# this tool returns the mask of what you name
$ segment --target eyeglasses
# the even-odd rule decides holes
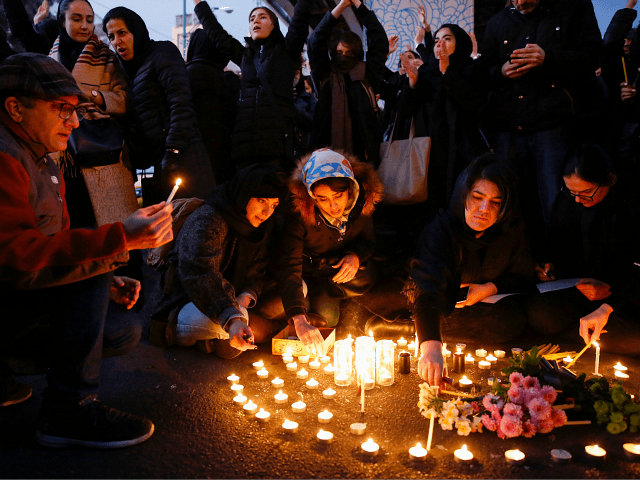
[[[75,110],[78,120],[82,120],[86,116],[87,110],[84,106],[75,106],[71,104],[65,103],[59,103],[53,105],[59,105],[60,107],[59,118],[64,120],[68,120],[73,114]]]
[[[582,200],[589,201],[593,201],[594,197],[598,191],[600,187],[600,185],[598,185],[596,189],[591,195],[575,194],[569,190],[566,186],[562,186],[561,189],[561,193],[573,198],[578,198]]]

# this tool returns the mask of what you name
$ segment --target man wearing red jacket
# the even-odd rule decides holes
[[[141,209],[122,222],[103,226],[96,229],[71,229],[65,201],[65,185],[57,165],[49,158],[48,153],[64,150],[72,130],[77,127],[84,108],[77,106],[84,97],[70,73],[59,63],[43,55],[30,53],[11,56],[0,64],[0,202],[0,322],[4,331],[0,338],[0,352],[7,352],[43,323],[51,326],[45,349],[48,367],[46,388],[35,437],[39,444],[54,447],[81,445],[100,448],[115,448],[137,444],[150,437],[155,427],[150,421],[105,406],[96,400],[102,356],[104,324],[114,270],[127,262],[130,250],[156,247],[171,240],[171,206],[164,203]],[[0,398],[0,404],[17,403],[30,395],[30,389],[14,381],[0,362]]]

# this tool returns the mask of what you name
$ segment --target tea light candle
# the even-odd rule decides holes
[[[306,409],[306,405],[305,403],[301,401],[294,402],[291,406],[294,413],[301,413],[305,411]]]
[[[494,356],[498,358],[505,358],[506,354],[506,352],[502,350],[495,350],[494,352]]]
[[[402,348],[408,347],[407,346],[407,340],[402,337],[397,341],[397,345]]]
[[[333,435],[331,432],[325,431],[321,429],[318,433],[317,435],[317,439],[319,443],[324,444],[328,444],[332,442],[333,440]]]
[[[606,458],[606,451],[597,445],[589,445],[585,447],[585,451],[590,459],[598,461],[604,461]]]
[[[231,391],[236,395],[243,393],[243,389],[244,389],[243,385],[237,384],[235,384],[231,386]]]
[[[346,382],[348,382],[349,378],[347,375],[337,375],[335,378],[335,382],[337,385],[341,385],[346,386]]]
[[[228,382],[232,385],[237,384],[239,380],[239,378],[237,375],[233,374],[227,377]]]
[[[475,358],[469,354],[466,354],[468,355],[464,358],[466,366],[467,365],[474,365],[475,363]]]
[[[417,443],[416,446],[409,449],[410,458],[413,460],[424,460],[427,455],[427,450],[422,447],[420,443]]]
[[[487,353],[488,352],[484,349],[478,349],[475,351],[475,355],[482,358],[486,357]]]
[[[255,415],[259,423],[266,423],[269,421],[271,414],[268,412],[264,411],[264,409],[260,407],[259,413],[258,411]]]
[[[321,366],[321,362],[316,359],[310,362],[309,363],[309,368],[313,370],[318,370]]]
[[[275,379],[271,381],[272,386],[279,389],[280,388],[282,388],[284,381],[278,377],[275,378]]]
[[[317,417],[319,423],[329,423],[333,417],[333,414],[327,410],[323,410],[325,411],[319,413]]]
[[[250,400],[243,406],[244,413],[249,415],[253,415],[256,413],[257,409],[257,405]]]
[[[456,350],[464,352],[465,348],[466,348],[466,344],[464,343],[460,343],[460,342],[456,344]]]
[[[491,354],[490,354],[486,356],[486,361],[490,362],[491,364],[495,364],[497,361],[497,357]]]
[[[166,204],[170,203],[174,197],[181,183],[181,179],[178,178],[176,181],[174,186],[169,196],[166,201]]]
[[[335,371],[335,366],[334,368],[333,364],[329,364],[323,368],[324,372],[328,374],[332,374],[333,375]]]
[[[513,465],[521,465],[525,462],[525,458],[526,458],[525,454],[518,449],[513,450],[507,450],[505,453],[505,459],[508,464]]]
[[[378,454],[379,450],[379,445],[376,443],[370,438],[368,441],[361,444],[361,451],[365,454],[369,456],[375,456]]]
[[[485,360],[482,360],[478,362],[478,366],[479,368],[484,370],[488,370],[491,368],[491,364],[490,362]]]
[[[302,364],[306,364],[309,363],[310,359],[310,358],[308,355],[298,356],[298,362]]]
[[[454,451],[455,461],[458,463],[465,464],[470,464],[474,457],[472,453],[470,452],[465,444],[461,449],[458,449]]]
[[[357,435],[362,435],[365,433],[366,429],[366,424],[362,423],[354,423],[350,425],[350,430],[352,434]]]
[[[414,351],[415,347],[415,345],[414,341],[411,341],[407,346],[408,350],[413,351]]]
[[[239,394],[233,398],[233,401],[236,406],[244,406],[247,401],[247,397],[242,394]]]
[[[300,370],[299,370],[296,375],[298,379],[305,379],[308,377],[308,373],[304,368]]]
[[[629,369],[625,366],[623,366],[620,362],[616,362],[618,363],[612,367],[617,371],[626,371]]]
[[[319,382],[316,380],[312,378],[306,382],[306,387],[309,389],[317,389]]]
[[[319,360],[321,364],[326,364],[330,363],[331,359],[331,357],[327,355],[321,356]]]
[[[278,404],[282,404],[286,403],[288,399],[288,395],[282,392],[282,390],[280,390],[279,393],[274,396],[275,403]]]
[[[295,362],[291,362],[286,365],[286,369],[289,371],[296,371],[297,369],[297,363]]]
[[[374,380],[370,378],[366,378],[364,381],[364,384],[365,390],[372,389],[375,384]]]
[[[298,423],[296,422],[290,421],[286,419],[282,426],[286,434],[287,433],[294,433],[298,431]]]
[[[283,355],[282,358],[283,362],[285,365],[293,362],[293,356],[289,355]]]
[[[255,362],[252,364],[254,369],[256,370],[260,370],[264,368],[264,362],[261,360],[257,362]]]
[[[445,348],[443,351],[443,356],[447,358],[450,358],[452,354],[453,353],[449,350]]]
[[[615,377],[623,380],[629,378],[629,375],[621,371],[615,371]]]
[[[473,384],[473,381],[469,379],[465,376],[463,374],[463,376],[459,381],[459,386],[462,391],[470,391]]]
[[[512,356],[515,358],[522,358],[524,353],[523,349],[515,347],[511,349]]]
[[[560,449],[554,449],[550,451],[552,458],[552,460],[556,463],[569,463],[571,460],[572,456],[568,451]]]
[[[494,384],[494,379],[493,377],[489,377],[487,381],[489,386],[493,386]]]
[[[624,445],[623,443],[623,448],[627,457],[634,460],[640,458],[640,444],[626,443]]]
[[[257,371],[257,374],[259,378],[264,379],[268,378],[269,372],[265,369],[264,368],[262,369]]]
[[[327,389],[322,392],[325,399],[331,399],[335,398],[336,394],[336,391],[330,388],[328,389]]]

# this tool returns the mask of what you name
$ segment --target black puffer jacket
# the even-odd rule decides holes
[[[602,42],[591,0],[541,0],[539,5],[529,14],[523,15],[512,6],[507,7],[490,19],[483,42],[480,63],[488,69],[490,85],[494,96],[486,118],[494,123],[499,131],[529,132],[556,127],[566,122],[580,106],[580,101],[589,101],[584,96],[585,86],[592,86],[602,50]],[[503,77],[501,71],[503,64],[510,60],[510,55],[515,49],[524,48],[526,44],[537,44],[546,52],[543,66],[533,69],[519,78],[514,80]]]
[[[308,34],[309,14],[309,0],[298,0],[286,37],[279,31],[279,25],[275,25],[271,34],[265,41],[257,42],[248,37],[244,39],[248,42],[246,47],[226,32],[216,19],[207,3],[203,2],[195,6],[195,12],[210,40],[235,63],[241,67],[241,97],[238,107],[233,137],[232,160],[250,163],[287,158],[287,162],[292,162],[292,152],[286,148],[285,133],[291,137],[293,121],[296,117],[293,95],[293,79],[300,64],[303,47]],[[278,106],[276,109],[255,68],[254,59],[258,55]],[[284,117],[284,124],[280,116]]]

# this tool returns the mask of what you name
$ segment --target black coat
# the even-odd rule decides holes
[[[488,23],[481,50],[481,63],[486,69],[493,97],[485,119],[500,131],[528,132],[554,128],[567,122],[581,103],[590,101],[585,95],[593,85],[602,50],[602,42],[591,0],[542,0],[532,13],[522,15],[512,6],[507,7],[492,17]],[[533,69],[518,79],[513,80],[503,77],[501,71],[503,64],[509,60],[512,52],[530,43],[539,45],[545,52],[545,59],[542,66]]]
[[[235,162],[255,163],[259,161],[277,160],[291,162],[293,153],[289,147],[285,134],[292,140],[292,126],[297,114],[293,97],[293,81],[295,74],[301,63],[301,56],[308,33],[309,15],[309,0],[302,0],[297,2],[286,37],[282,35],[277,25],[265,41],[258,43],[247,37],[245,46],[226,32],[218,22],[207,3],[203,1],[195,7],[195,12],[209,38],[220,51],[229,55],[231,60],[242,68],[241,95],[236,117],[233,137],[232,158]],[[259,58],[278,107],[275,107],[256,70],[253,60],[257,55]]]
[[[311,141],[314,148],[331,147],[332,97],[329,79],[331,72],[331,63],[328,46],[331,34],[338,20],[328,11],[309,38],[308,51],[312,77],[319,90],[318,103],[316,107]],[[376,167],[379,163],[379,151],[383,133],[374,99],[371,98],[362,82],[353,81],[347,73],[344,77],[348,105],[352,121],[354,151],[349,153],[355,154],[362,160],[371,163]],[[365,78],[375,94],[384,75],[384,67],[389,47],[386,33],[375,14],[363,4],[354,12],[361,24],[366,27],[367,37],[366,67]]]

